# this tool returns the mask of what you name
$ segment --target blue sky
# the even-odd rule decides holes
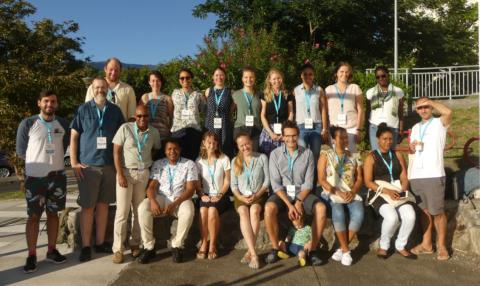
[[[192,10],[195,5],[205,1],[199,0],[115,0],[29,0],[38,10],[30,20],[37,20],[48,17],[57,23],[67,20],[73,20],[79,24],[80,29],[77,35],[86,38],[82,46],[84,53],[80,57],[90,56],[93,61],[102,61],[113,56],[118,57],[122,62],[138,64],[158,64],[179,56],[194,55],[198,50],[198,45],[202,44],[202,39],[215,24],[216,17],[212,15],[205,19],[200,19],[192,17]]]

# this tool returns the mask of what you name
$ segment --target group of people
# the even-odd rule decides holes
[[[382,66],[375,69],[377,85],[366,92],[371,112],[369,133],[372,150],[364,159],[356,149],[364,123],[363,93],[358,85],[352,83],[352,67],[346,62],[339,63],[335,71],[335,83],[324,89],[314,84],[314,67],[309,63],[300,68],[301,83],[291,92],[285,87],[282,72],[274,68],[268,72],[263,93],[255,87],[255,70],[249,66],[242,70],[243,87],[235,91],[225,86],[225,71],[218,67],[212,75],[213,85],[203,93],[192,88],[193,73],[185,68],[180,70],[178,77],[180,87],[167,96],[161,90],[165,78],[157,71],[152,71],[148,78],[152,91],[142,96],[137,105],[133,88],[119,80],[122,66],[118,59],[112,57],[104,64],[105,77],[96,77],[88,89],[85,102],[78,108],[71,123],[54,114],[59,104],[57,95],[51,91],[42,91],[37,101],[41,113],[21,121],[17,134],[17,152],[25,161],[25,182],[28,218],[26,232],[29,254],[23,271],[28,273],[37,270],[36,246],[40,217],[46,208],[48,240],[47,260],[60,264],[67,259],[55,247],[58,228],[58,211],[64,210],[66,197],[66,179],[63,156],[69,145],[71,165],[78,182],[82,247],[79,258],[81,262],[91,260],[93,225],[95,229],[94,251],[98,253],[113,253],[113,263],[123,263],[127,234],[127,221],[131,211],[132,219],[128,244],[132,255],[141,263],[147,263],[155,256],[154,217],[171,216],[178,218],[177,229],[170,239],[173,262],[182,262],[185,240],[199,208],[200,240],[197,259],[217,259],[217,239],[220,227],[220,215],[231,206],[230,194],[240,218],[240,228],[248,249],[240,262],[258,270],[261,264],[255,248],[262,212],[272,248],[265,259],[267,263],[297,255],[300,265],[321,265],[322,261],[316,251],[330,211],[339,246],[331,258],[347,266],[352,263],[349,244],[361,227],[364,214],[363,200],[367,201],[383,219],[378,257],[387,258],[392,236],[401,225],[394,247],[405,258],[415,258],[418,254],[433,253],[432,230],[434,225],[437,233],[436,251],[439,261],[450,258],[445,244],[446,218],[443,206],[445,178],[443,159],[446,131],[451,121],[452,113],[448,108],[427,98],[416,100],[416,109],[422,120],[413,127],[410,142],[409,168],[401,153],[395,151],[395,144],[403,129],[403,90],[390,84],[388,69]],[[421,221],[424,233],[422,243],[407,251],[405,247],[416,220],[414,208],[415,203],[423,210]],[[109,205],[116,202],[113,246],[105,241]],[[286,238],[279,237],[281,213],[286,213],[292,225]],[[364,185],[369,189],[366,200],[358,194]],[[306,225],[306,216],[312,217],[312,226]],[[439,119],[433,116],[434,109],[441,113]]]

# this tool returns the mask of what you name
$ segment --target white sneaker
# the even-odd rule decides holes
[[[343,253],[341,261],[341,264],[345,266],[349,266],[351,265],[353,260],[351,256],[350,251],[349,251],[345,253]]]
[[[341,249],[337,249],[336,252],[330,257],[335,261],[341,261],[343,256],[343,253]]]

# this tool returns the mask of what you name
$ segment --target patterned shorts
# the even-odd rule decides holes
[[[49,212],[55,213],[65,209],[66,199],[66,186],[67,184],[65,171],[54,171],[49,173],[46,177],[26,177],[25,186],[25,196],[27,203],[27,213],[29,217],[36,215],[41,216],[45,207],[46,207]]]
[[[260,135],[259,143],[260,145],[259,147],[260,151],[268,156],[271,152],[272,151],[283,144],[283,141],[276,141],[272,140],[266,129],[263,129],[261,134]],[[273,130],[273,124],[270,125],[271,130]]]

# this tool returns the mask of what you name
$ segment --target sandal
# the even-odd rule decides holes
[[[438,248],[437,251],[437,260],[441,261],[445,261],[449,259],[450,257],[450,256],[447,249],[445,248]]]
[[[428,250],[428,249],[425,248],[420,244],[410,250],[410,252],[416,255],[428,254],[432,254],[434,253],[433,249]]]
[[[196,256],[198,260],[199,259],[205,259],[207,258],[207,254],[206,251],[198,251]]]
[[[213,260],[217,258],[218,256],[216,252],[217,251],[210,251],[208,254],[208,258],[209,260]]]
[[[251,259],[250,263],[248,264],[249,268],[254,269],[259,269],[260,265],[259,259],[258,256],[254,255],[256,256],[252,256]]]
[[[247,251],[242,258],[240,262],[243,264],[249,264],[251,261],[251,256],[249,252]]]

